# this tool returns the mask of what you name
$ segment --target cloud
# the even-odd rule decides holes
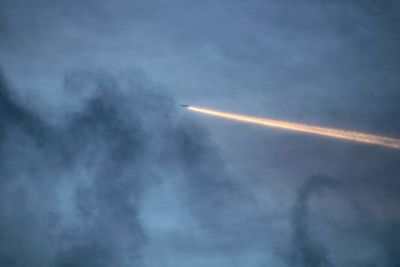
[[[389,210],[383,211],[381,207],[388,204],[393,200],[366,194],[364,187],[361,191],[360,185],[351,181],[345,181],[322,175],[317,175],[309,178],[298,188],[294,205],[291,212],[292,242],[292,253],[289,259],[289,266],[372,266],[376,264],[382,264],[382,266],[398,266],[400,261],[399,254],[399,242],[397,237],[399,233],[397,213]],[[322,199],[317,193],[324,188],[332,190],[333,194],[327,195]]]
[[[203,132],[187,122],[176,119],[177,114],[171,98],[152,89],[150,83],[142,82],[134,83],[135,79],[129,83],[130,93],[122,90],[120,81],[110,75],[91,72],[77,72],[67,76],[65,86],[68,94],[81,100],[74,102],[75,109],[60,112],[62,121],[52,124],[18,102],[3,77],[0,86],[0,119],[1,128],[0,199],[0,265],[15,266],[123,266],[140,263],[141,249],[147,238],[138,217],[138,207],[143,191],[165,180],[174,179],[171,165],[181,170],[188,189],[186,197],[201,199],[199,204],[189,205],[193,216],[203,217],[210,221],[224,205],[222,201],[230,191],[230,183],[223,171],[222,162],[210,154],[212,147]],[[82,87],[94,89],[89,93],[81,92]]]
[[[309,211],[309,200],[315,191],[322,187],[327,187],[329,188],[337,185],[336,180],[328,177],[320,176],[314,176],[305,181],[305,182],[298,190],[294,207],[292,213],[291,223],[293,228],[293,234],[294,256],[293,260],[294,266],[307,266],[312,267],[329,266],[333,266],[330,262],[327,255],[327,251],[311,234],[308,215]]]
[[[0,112],[0,250],[6,264],[47,266],[80,264],[97,265],[139,263],[143,257],[149,266],[227,266],[282,266],[291,257],[274,254],[294,247],[298,264],[308,263],[317,265],[330,260],[339,266],[396,265],[399,244],[395,239],[399,219],[400,161],[397,151],[382,148],[253,127],[184,114],[175,108],[174,97],[189,103],[231,111],[396,137],[400,137],[399,74],[399,1],[343,0],[315,1],[207,1],[195,4],[184,1],[94,1],[35,1],[1,0],[0,4],[6,30],[0,44],[1,63],[10,85],[3,79],[1,83]],[[337,190],[328,190],[329,197],[319,198],[320,186],[307,192],[301,180],[316,173],[337,177],[343,185]],[[152,81],[145,80],[138,72],[120,75],[133,65],[144,71]],[[365,216],[348,202],[349,197],[359,204]],[[291,230],[297,230],[297,237],[291,237]],[[320,205],[327,205],[330,209],[319,209]],[[203,128],[210,128],[210,137]]]

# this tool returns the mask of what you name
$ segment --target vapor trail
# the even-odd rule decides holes
[[[338,129],[321,127],[303,124],[284,121],[274,120],[266,118],[262,118],[230,113],[214,110],[202,108],[194,106],[184,105],[188,110],[222,118],[239,121],[255,124],[287,130],[289,131],[300,132],[340,139],[364,143],[373,144],[399,149],[400,149],[400,139],[391,138],[352,131],[347,131]]]

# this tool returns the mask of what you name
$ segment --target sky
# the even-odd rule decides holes
[[[240,267],[286,266],[309,267],[335,266],[352,267],[399,267],[400,261],[400,152],[394,149],[283,131],[229,121],[188,112],[179,105],[188,104],[243,114],[364,132],[400,139],[400,53],[400,2],[393,0],[264,0],[147,1],[129,0],[1,0],[0,5],[0,266],[65,267],[116,266],[155,267]]]

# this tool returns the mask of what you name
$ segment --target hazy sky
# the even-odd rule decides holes
[[[400,138],[400,2],[387,0],[304,0],[227,1],[41,0],[0,0],[0,266],[66,267],[113,266],[159,267],[290,266],[400,267],[400,151],[385,148],[287,132],[202,116],[182,109],[179,104],[190,104],[234,112],[347,129]]]

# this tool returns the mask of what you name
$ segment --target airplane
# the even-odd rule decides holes
[[[186,108],[188,108],[190,106],[186,104],[182,104],[179,106]]]

